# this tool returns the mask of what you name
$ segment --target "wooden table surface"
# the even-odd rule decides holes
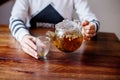
[[[105,33],[99,32],[97,36],[93,39],[92,40],[87,42],[83,42],[82,45],[76,52],[72,53],[66,53],[59,51],[51,42],[51,45],[49,53],[47,56],[47,60],[37,60],[35,59],[23,52],[19,44],[12,36],[9,30],[8,26],[2,25],[0,25],[0,80],[120,80],[120,42],[114,33]],[[41,35],[39,34],[44,34],[48,29],[42,29],[38,28],[39,29],[35,29],[31,30],[31,33],[36,36]],[[51,29],[49,29],[49,30],[53,30]]]

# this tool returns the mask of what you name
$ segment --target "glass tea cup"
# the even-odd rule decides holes
[[[50,45],[50,38],[44,35],[40,35],[42,36],[37,37],[36,42],[38,55],[39,57],[39,59],[46,59],[46,57],[49,51]]]

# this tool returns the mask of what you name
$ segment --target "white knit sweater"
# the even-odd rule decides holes
[[[99,25],[98,21],[97,23],[97,19],[93,13],[91,12],[87,3],[87,0],[16,0],[15,4],[12,11],[10,19],[10,23],[9,27],[11,31],[13,36],[19,41],[21,41],[24,35],[29,34],[30,34],[27,28],[28,27],[31,25],[26,25],[26,23],[29,23],[30,19],[36,15],[40,12],[47,6],[50,4],[54,7],[57,12],[65,19],[67,19],[72,20],[73,16],[72,17],[73,13],[74,8],[75,9],[78,16],[81,21],[85,20],[92,21],[96,22],[97,25]]]

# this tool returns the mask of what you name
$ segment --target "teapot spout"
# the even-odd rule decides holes
[[[51,31],[47,31],[46,34],[49,38],[50,37],[51,40],[54,40],[55,36],[55,33]]]

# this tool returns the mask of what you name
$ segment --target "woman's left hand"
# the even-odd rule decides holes
[[[82,27],[82,33],[85,40],[89,40],[96,35],[96,33],[95,24],[91,22],[84,20],[86,21],[83,21],[81,25]]]

